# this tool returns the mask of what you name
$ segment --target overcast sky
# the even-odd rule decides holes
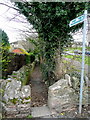
[[[22,34],[21,36],[22,31],[24,31],[28,29],[26,28],[31,28],[32,27],[27,21],[24,16],[19,14],[18,11],[15,10],[4,5],[2,5],[0,4],[0,29],[4,30],[7,34],[9,38],[9,41],[12,42],[19,40],[25,39],[24,38]],[[0,0],[0,3],[5,3],[6,4],[11,5],[9,1],[10,0]]]
[[[12,42],[20,40],[23,40],[24,38],[22,34],[21,36],[22,31],[21,33],[22,29],[24,31],[28,29],[29,28],[31,29],[32,26],[28,23],[24,16],[19,14],[18,11],[15,10],[4,5],[2,5],[0,4],[0,28],[6,32],[9,38],[9,41]],[[82,33],[79,32],[79,35],[75,34],[77,35],[74,35],[74,37],[76,40],[77,41],[82,41]],[[0,3],[3,3],[13,6],[12,5],[9,1],[10,0],[0,0]],[[23,20],[23,24],[22,22]]]

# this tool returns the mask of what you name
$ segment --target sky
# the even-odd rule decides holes
[[[9,38],[9,41],[10,43],[13,42],[20,40],[24,40],[24,38],[22,32],[23,31],[28,31],[26,30],[31,29],[32,26],[29,24],[24,16],[19,14],[18,11],[15,10],[4,5],[2,5],[0,4],[0,29],[4,30],[7,34]],[[11,5],[11,3],[9,3],[9,0],[0,0],[0,3],[5,3],[6,4]]]
[[[6,32],[9,38],[9,41],[10,43],[13,42],[20,40],[25,40],[24,38],[24,34],[22,34],[22,31],[27,31],[27,30],[32,28],[33,27],[29,24],[24,16],[19,14],[18,11],[15,10],[4,5],[2,5],[0,4],[0,28]],[[78,35],[76,34],[73,36],[76,42],[77,41],[82,41],[82,32],[78,32]],[[12,5],[9,1],[10,0],[0,0],[0,3],[3,3],[13,6]],[[31,30],[34,31],[36,30]]]

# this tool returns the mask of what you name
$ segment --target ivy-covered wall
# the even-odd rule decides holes
[[[10,59],[8,64],[7,71],[2,72],[2,76],[4,77],[8,77],[7,76],[12,74],[13,71],[15,71],[19,70],[22,66],[26,64],[26,55],[21,55],[20,53],[20,55],[12,53],[9,53],[9,59]]]

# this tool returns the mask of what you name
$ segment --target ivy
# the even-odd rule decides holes
[[[8,37],[6,33],[0,29],[0,67],[2,70],[2,78],[6,78],[6,75],[5,74],[7,70],[8,64],[10,62],[9,55],[9,51],[10,45],[8,39]]]
[[[70,44],[72,40],[72,36],[70,33],[77,31],[78,29],[82,27],[82,24],[76,25],[78,26],[73,26],[71,29],[69,26],[69,22],[73,19],[80,15],[82,15],[86,7],[86,3],[70,2],[41,2],[43,3],[37,2],[15,2],[15,5],[19,8],[20,12],[21,13],[22,13],[33,26],[33,27],[38,33],[40,39],[39,42],[40,43],[39,48],[38,46],[41,55],[43,59],[42,67],[42,71],[46,77],[46,78],[44,79],[49,80],[49,79],[51,75],[49,74],[54,72],[56,65],[56,61],[55,59],[56,55],[58,49],[60,56],[66,46],[70,45]]]

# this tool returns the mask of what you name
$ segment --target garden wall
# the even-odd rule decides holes
[[[52,112],[53,109],[54,111],[55,109],[55,111],[60,113],[62,111],[68,110],[75,106],[79,105],[80,85],[80,80],[78,76],[75,75],[77,74],[72,74],[74,75],[70,76],[67,74],[66,74],[64,79],[61,79],[59,80],[51,86],[49,87],[48,94],[48,105]],[[83,93],[83,99],[82,104],[86,106],[87,106],[89,101],[88,100],[88,79],[86,76],[84,80]]]
[[[13,71],[15,71],[19,70],[22,66],[26,64],[26,56],[24,55],[20,55],[22,54],[18,55],[20,54],[9,53],[10,62],[8,63],[8,67],[6,72],[5,70],[2,74],[2,76],[6,76],[7,78],[7,75],[11,75]]]
[[[21,81],[16,80],[16,79],[9,78],[6,80],[0,80],[0,112],[2,113],[3,117],[4,119],[4,117],[7,118],[9,117],[10,118],[27,117],[30,113],[31,97],[31,87],[28,85],[24,85],[23,87]]]

